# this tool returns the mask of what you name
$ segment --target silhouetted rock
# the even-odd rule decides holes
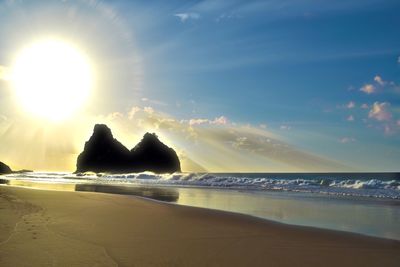
[[[171,173],[177,171],[181,171],[180,166],[180,162],[178,157],[175,151],[164,144],[159,140],[155,133],[151,134],[150,133],[146,133],[140,143],[138,144],[131,150],[132,160],[135,164],[136,170],[140,172],[145,171],[151,171],[157,173]]]
[[[95,125],[93,134],[85,144],[84,151],[78,156],[77,163],[77,168],[76,172],[88,172],[86,171],[121,173],[151,171],[157,173],[170,173],[180,171],[180,163],[176,153],[173,149],[168,147],[158,140],[155,134],[146,133],[141,142],[130,151],[112,136],[111,130],[105,125],[98,124]]]
[[[128,171],[127,167],[129,162],[130,151],[119,142],[113,138],[111,131],[106,125],[95,125],[93,134],[85,144],[84,151],[78,156],[77,163],[77,172],[84,172],[89,171],[98,172],[123,172]]]
[[[0,174],[8,174],[12,173],[12,172],[11,168],[2,162],[0,162]]]

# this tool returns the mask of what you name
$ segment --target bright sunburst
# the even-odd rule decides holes
[[[66,118],[72,115],[87,99],[89,95],[93,80],[91,67],[85,55],[73,46],[65,42],[51,39],[38,42],[22,50],[19,54],[13,66],[11,76],[18,100],[19,100],[23,109],[31,114],[54,121],[58,121]]]

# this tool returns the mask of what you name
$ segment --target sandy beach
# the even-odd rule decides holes
[[[340,232],[281,224],[241,215],[204,209],[180,206],[130,196],[85,192],[72,192],[30,189],[7,186],[0,186],[0,267],[11,266],[397,266],[400,261],[400,242]]]

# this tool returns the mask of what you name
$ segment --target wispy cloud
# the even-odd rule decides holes
[[[151,107],[144,107],[143,110],[145,113],[152,114],[154,113],[154,109]]]
[[[376,92],[376,87],[374,85],[370,84],[366,84],[360,88],[360,92],[361,91],[367,94],[371,94]]]
[[[191,19],[196,20],[201,18],[200,14],[194,12],[190,12],[188,13],[180,13],[174,14],[174,16],[179,18],[182,23],[186,22],[187,20]]]
[[[378,103],[380,102],[375,102],[369,112],[368,117],[380,121],[390,121],[392,117],[392,113],[388,110],[390,106],[390,103],[386,102]]]
[[[291,126],[287,125],[281,125],[280,128],[282,130],[291,130]]]
[[[345,106],[349,109],[353,109],[355,106],[355,102],[353,101],[351,101]]]
[[[351,122],[355,120],[355,119],[353,115],[349,115],[346,119],[347,121]]]
[[[128,114],[127,114],[129,119],[131,120],[135,117],[135,113],[136,114],[142,109],[140,108],[135,106],[133,107],[129,110]]]
[[[359,90],[367,94],[371,94],[381,92],[383,92],[400,93],[400,86],[393,81],[388,81],[383,79],[381,75],[376,75],[373,79],[374,83],[367,83],[363,86]]]
[[[122,118],[118,115],[106,116],[104,122],[114,129],[119,140],[127,144],[134,144],[137,140],[133,138],[131,134],[136,134],[138,139],[146,131],[157,133],[163,141],[177,149],[178,153],[182,160],[182,166],[185,171],[193,171],[194,166],[201,166],[209,171],[253,171],[304,170],[317,171],[349,168],[339,163],[297,148],[281,140],[277,135],[259,127],[254,127],[250,125],[241,125],[232,123],[224,116],[220,116],[213,119],[205,118],[186,120],[181,120],[167,114],[162,113],[154,109],[150,113],[148,108],[138,107],[132,107]],[[206,156],[213,155],[213,157]]]
[[[219,125],[224,125],[228,124],[228,120],[225,116],[221,116],[216,118],[210,123],[214,124]]]
[[[197,118],[191,119],[188,121],[190,126],[197,125],[211,124],[212,125],[226,125],[228,124],[228,120],[225,116],[222,116],[218,117],[214,118],[216,119],[210,120],[209,119]]]
[[[374,77],[374,81],[378,83],[379,85],[383,86],[387,83],[380,77],[382,76],[377,75]]]
[[[224,20],[237,19],[241,18],[243,17],[234,13],[222,13],[222,14],[218,16],[215,20],[216,22],[220,22]]]
[[[158,100],[146,98],[147,97],[144,97],[140,99],[142,100],[140,101],[155,105],[162,106],[167,106],[168,104],[164,102]]]
[[[352,143],[356,141],[356,139],[352,137],[343,137],[339,139],[338,142],[343,144]]]
[[[357,116],[359,116],[361,121],[363,121],[368,128],[381,130],[386,135],[392,135],[400,132],[400,128],[397,122],[400,110],[396,106],[392,107],[390,101],[382,101],[382,96],[390,100],[392,98],[387,98],[392,94],[396,94],[400,93],[400,86],[396,83],[394,81],[386,80],[380,75],[375,75],[372,82],[364,84],[359,90],[369,95],[377,93],[381,93],[378,98],[374,96],[370,97],[376,99],[373,104],[364,103],[359,106],[360,110],[355,110]],[[356,104],[351,101],[345,106],[348,108],[356,108]],[[353,115],[349,115],[346,120],[349,121],[354,121],[355,119]],[[345,108],[342,104],[339,108]]]
[[[189,121],[189,125],[199,125],[209,123],[209,120],[207,119],[190,119]]]

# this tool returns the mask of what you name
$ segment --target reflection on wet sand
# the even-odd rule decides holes
[[[75,184],[75,191],[97,192],[106,193],[120,194],[127,195],[132,195],[149,198],[161,201],[176,202],[179,198],[179,194],[176,189],[168,188],[145,187],[121,186],[106,185],[90,184]]]
[[[48,190],[72,191],[89,192],[96,192],[116,194],[129,195],[144,197],[156,200],[170,202],[176,202],[179,198],[179,193],[177,189],[171,188],[150,187],[138,186],[121,186],[111,185],[89,184],[78,184],[56,183],[36,182],[21,180],[16,180],[0,179],[0,184],[4,184],[12,186],[17,186]]]
[[[176,204],[241,213],[284,223],[352,232],[381,237],[400,240],[400,230],[399,226],[400,216],[400,205],[398,200],[376,199],[349,197],[339,197],[324,195],[305,193],[262,191],[230,190],[195,188],[179,188],[179,198]]]
[[[2,184],[5,184],[13,186],[17,186],[33,188],[38,189],[50,190],[69,191],[75,191],[75,184],[57,183],[36,182],[35,182],[23,180],[7,180],[3,179],[6,181]]]

